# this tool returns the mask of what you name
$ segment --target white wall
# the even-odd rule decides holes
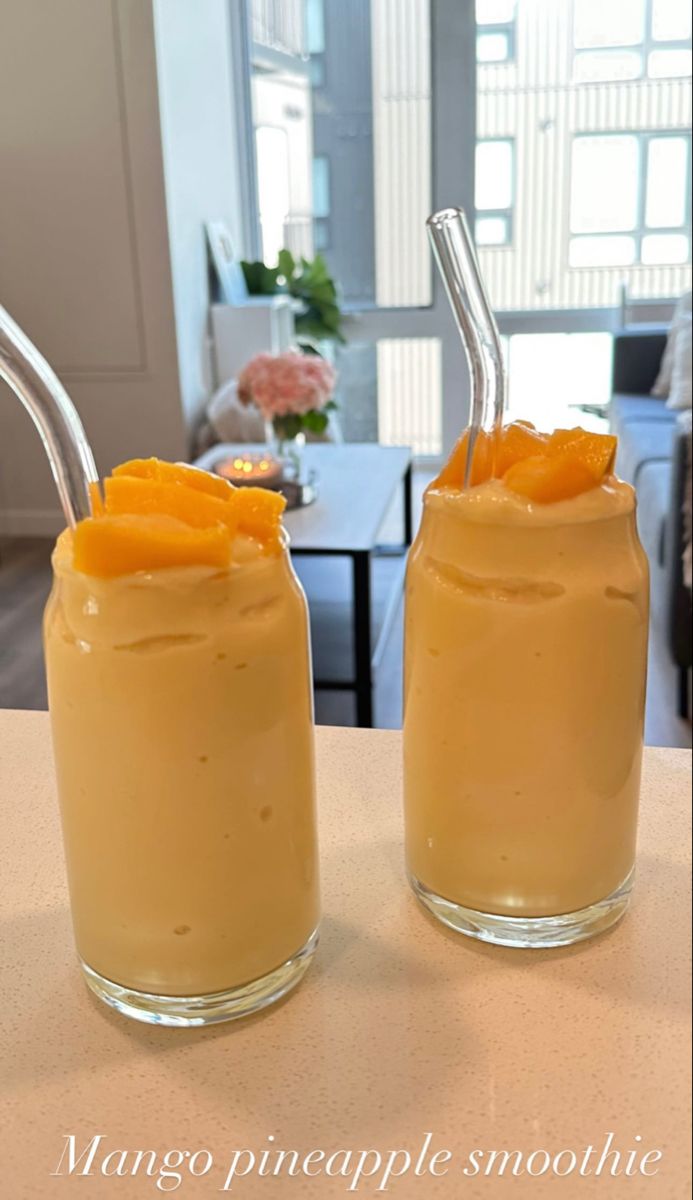
[[[208,285],[203,223],[207,217],[223,217],[237,235],[240,209],[227,0],[3,0],[0,84],[0,301],[24,328],[58,372],[78,408],[102,474],[129,457],[155,454],[174,460],[188,457],[191,428],[210,390],[211,375],[207,339]],[[35,428],[14,395],[0,382],[0,533],[53,534],[62,524],[53,484]]]
[[[223,219],[229,227],[236,250],[242,252],[241,200],[238,163],[237,120],[231,66],[231,35],[228,0],[154,0],[154,7],[161,121],[175,309],[178,334],[178,357],[182,400],[187,424],[193,426],[214,386],[209,336],[209,288],[204,224],[207,219]]]
[[[0,194],[0,297],[5,306],[54,365],[79,409],[101,473],[131,456],[157,453],[173,459],[186,455],[186,434],[179,394],[158,111],[152,14],[148,4],[133,0],[63,0],[57,5],[41,0],[3,0],[3,65],[0,74],[0,151],[4,179]],[[25,534],[52,533],[61,523],[53,485],[34,426],[9,389],[0,383],[0,521],[5,532]]]

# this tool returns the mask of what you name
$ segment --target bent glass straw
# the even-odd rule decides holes
[[[79,520],[91,515],[92,507],[90,493],[94,485],[98,485],[98,476],[92,452],[76,409],[56,374],[30,340],[0,305],[0,377],[6,381],[26,407],[40,434],[51,468],[67,523],[73,528]]]
[[[468,487],[475,443],[481,429],[499,429],[502,423],[506,397],[506,376],[499,333],[486,293],[464,211],[459,208],[447,208],[433,214],[427,219],[427,229],[437,263],[442,276],[472,377],[472,402],[468,450],[465,469],[464,488]]]

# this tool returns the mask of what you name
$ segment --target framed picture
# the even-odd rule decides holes
[[[225,223],[220,220],[206,222],[206,231],[211,260],[219,282],[219,296],[221,303],[235,306],[247,303],[248,295],[243,272],[239,261],[235,256],[231,236]]]

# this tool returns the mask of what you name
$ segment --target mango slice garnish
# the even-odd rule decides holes
[[[190,565],[227,566],[230,560],[231,534],[227,527],[220,524],[203,529],[195,528],[166,515],[133,515],[127,514],[88,518],[78,523],[73,534],[73,564],[76,570],[89,575],[105,578],[168,567]]]
[[[104,481],[105,511],[108,515],[140,515],[165,514],[175,518],[195,528],[206,528],[219,523],[227,525],[233,533],[238,525],[238,508],[232,492],[224,500],[211,493],[174,482],[164,482],[149,478],[115,474]]]
[[[481,431],[476,441],[469,484],[472,488],[493,478],[502,479],[509,489],[537,503],[550,503],[571,498],[597,486],[613,471],[617,440],[613,435],[591,433],[580,428],[558,430],[549,435],[538,432],[530,422],[518,421],[505,426],[498,434]],[[470,432],[465,431],[456,444],[446,465],[431,485],[433,489],[449,488],[458,490],[463,488]]]
[[[282,550],[281,518],[286,502],[282,494],[258,487],[237,488],[224,479],[184,464],[174,464],[155,459],[140,459],[121,464],[103,484],[104,500],[96,486],[92,498],[93,516],[79,523],[73,533],[74,568],[84,573],[105,578],[148,570],[196,564],[224,568],[231,563],[233,538],[238,532],[259,542],[264,554],[277,554]]]

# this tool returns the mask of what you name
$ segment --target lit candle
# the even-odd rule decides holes
[[[242,485],[265,486],[271,488],[277,488],[282,482],[283,473],[281,464],[270,454],[254,453],[239,453],[230,458],[222,460],[215,464],[215,472],[236,485]]]

